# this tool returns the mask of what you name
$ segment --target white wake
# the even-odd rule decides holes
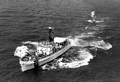
[[[50,64],[44,64],[46,65],[42,66],[42,69],[46,69],[50,70],[50,69],[65,68],[77,68],[83,66],[88,65],[90,60],[94,58],[94,55],[90,53],[90,49],[95,50],[97,50],[99,48],[104,50],[108,50],[108,49],[112,48],[112,45],[103,41],[104,40],[100,40],[94,41],[95,40],[89,41],[84,40],[84,38],[92,37],[91,36],[91,34],[85,35],[87,34],[83,35],[85,34],[82,35],[73,37],[67,37],[71,43],[71,44],[73,47],[73,48],[69,50],[69,51],[64,54],[63,55],[63,56],[59,58],[54,60],[55,61],[48,63]],[[67,54],[67,57],[64,56]]]

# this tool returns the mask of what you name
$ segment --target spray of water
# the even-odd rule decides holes
[[[97,41],[87,41],[82,39],[85,38],[90,37],[92,36],[88,34],[88,35],[81,34],[83,35],[81,36],[82,35],[78,36],[73,37],[75,38],[68,37],[70,42],[72,46],[72,49],[71,49],[64,54],[59,58],[51,62],[49,63],[51,64],[45,64],[42,68],[42,69],[46,69],[50,70],[50,69],[65,68],[76,68],[90,64],[89,63],[89,61],[95,57],[93,53],[92,55],[90,52],[90,49],[92,49],[96,51],[98,47],[99,48],[106,50],[110,49],[112,46],[111,44],[107,43],[106,44],[103,40]]]
[[[91,12],[91,15],[92,19],[87,21],[92,24],[95,23],[97,24],[93,26],[93,24],[91,29],[88,25],[85,29],[87,31],[84,33],[79,34],[81,35],[75,36],[74,37],[72,36],[66,37],[69,41],[72,47],[72,49],[71,47],[68,51],[58,58],[53,60],[52,62],[48,63],[43,66],[42,65],[42,69],[46,69],[51,70],[49,69],[65,68],[75,68],[80,67],[86,65],[88,65],[90,60],[94,58],[95,57],[94,54],[91,53],[91,50],[97,51],[98,47],[100,49],[107,50],[113,47],[112,46],[110,43],[105,42],[101,39],[102,40],[86,40],[89,38],[95,38],[95,36],[96,32],[94,32],[99,30],[105,26],[104,24],[101,24],[105,21],[101,20],[96,20],[95,11]],[[19,47],[18,46],[18,50],[16,51],[21,50],[23,51],[20,51],[21,52],[24,51],[22,53],[16,54],[14,55],[16,56],[20,54],[20,56],[24,55],[24,53],[23,55],[25,49],[27,49],[24,45],[23,47]],[[31,43],[35,45],[38,45],[38,42],[30,42],[32,41],[26,43]],[[88,28],[89,29],[95,30],[95,31],[93,31],[87,32]],[[19,48],[21,48],[23,49],[19,49]],[[98,27],[99,29],[97,29]]]

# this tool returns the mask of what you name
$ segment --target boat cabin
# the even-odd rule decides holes
[[[54,43],[57,44],[59,45],[57,46],[65,46],[67,43],[67,39],[66,38],[56,37],[54,39]]]

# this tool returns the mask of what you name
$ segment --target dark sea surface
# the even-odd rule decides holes
[[[120,43],[119,45],[120,39],[120,1],[118,0],[0,0],[0,82],[120,82]],[[105,41],[110,43],[113,46],[112,49],[106,51],[102,50],[98,51],[96,57],[92,60],[90,61],[89,65],[77,68],[71,69],[58,69],[46,71],[41,70],[35,71],[33,70],[22,73],[20,69],[19,61],[19,57],[14,57],[14,52],[17,46],[21,45],[21,42],[26,41],[40,41],[47,40],[48,38],[48,34],[47,27],[49,27],[50,26],[55,28],[55,36],[63,36],[61,37],[70,36],[75,36],[80,34],[81,33],[94,31],[97,33],[96,36],[101,38]],[[94,10],[95,12],[96,10],[96,16],[100,18],[104,19],[104,27],[99,28],[99,27],[91,27],[85,31],[85,27],[88,25],[87,20],[90,19],[90,12]]]

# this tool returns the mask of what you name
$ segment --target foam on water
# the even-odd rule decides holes
[[[90,33],[85,33],[81,34],[78,36],[71,37],[73,36],[66,37],[69,41],[72,47],[66,52],[58,58],[54,59],[53,61],[48,63],[43,66],[42,65],[42,69],[46,69],[51,70],[49,69],[65,68],[79,68],[77,67],[88,65],[90,60],[94,58],[95,57],[94,54],[91,53],[91,50],[94,50],[96,52],[98,48],[100,49],[107,50],[113,47],[112,46],[112,45],[108,43],[103,41],[104,40],[87,40],[87,38],[95,37],[94,36],[94,31],[92,34],[92,32]],[[26,52],[26,49],[28,49],[24,46],[20,46],[22,47],[17,47],[16,51],[15,52],[15,56],[20,56],[20,57],[25,54],[22,53]],[[34,42],[29,41],[25,42],[22,43],[28,43],[36,45],[38,44],[38,42]]]
[[[81,34],[83,35],[81,36],[76,36],[73,38],[69,38],[69,42],[70,40],[72,47],[73,45],[73,48],[69,50],[69,51],[64,54],[63,55],[63,56],[59,58],[52,62],[49,63],[51,64],[47,64],[42,67],[42,69],[49,69],[47,70],[51,69],[64,68],[76,68],[90,64],[89,63],[89,61],[95,57],[93,53],[92,55],[90,52],[90,49],[95,50],[96,52],[97,48],[100,48],[104,50],[108,50],[108,49],[112,48],[112,45],[108,43],[106,43],[102,40],[98,41],[89,41],[91,42],[83,40],[83,38],[91,37],[92,36],[88,34],[88,35]],[[67,57],[64,56],[67,54]]]
[[[93,21],[91,22],[87,21],[91,24],[85,27],[85,32],[80,34],[81,35],[74,36],[70,36],[66,37],[69,41],[72,47],[73,48],[71,48],[61,56],[60,57],[55,59],[51,62],[48,63],[43,66],[42,65],[42,69],[46,69],[51,70],[49,69],[65,68],[76,68],[87,65],[89,64],[90,60],[94,58],[95,57],[94,54],[91,53],[91,50],[94,50],[96,52],[98,48],[103,50],[107,50],[113,47],[112,46],[110,43],[104,42],[104,40],[100,39],[102,38],[97,39],[95,33],[96,35],[98,31],[101,32],[106,28],[104,28],[105,26],[103,18],[102,20],[100,19],[99,21],[97,18],[97,21],[95,16],[95,18],[95,20],[93,16],[90,16],[93,18],[89,20]],[[34,44],[38,44],[38,42],[34,42],[36,43],[30,41],[30,43]],[[95,15],[93,12],[94,17]],[[93,23],[95,22],[96,24]]]
[[[79,53],[78,52],[78,57],[76,57],[76,58],[71,60],[68,62],[63,62],[64,58],[63,57],[57,60],[57,65],[52,65],[51,67],[47,68],[47,65],[43,66],[43,69],[50,69],[63,68],[76,68],[82,66],[90,64],[87,62],[91,61],[89,60],[94,58],[93,57],[92,54],[85,50],[80,51],[82,50],[78,51]]]

